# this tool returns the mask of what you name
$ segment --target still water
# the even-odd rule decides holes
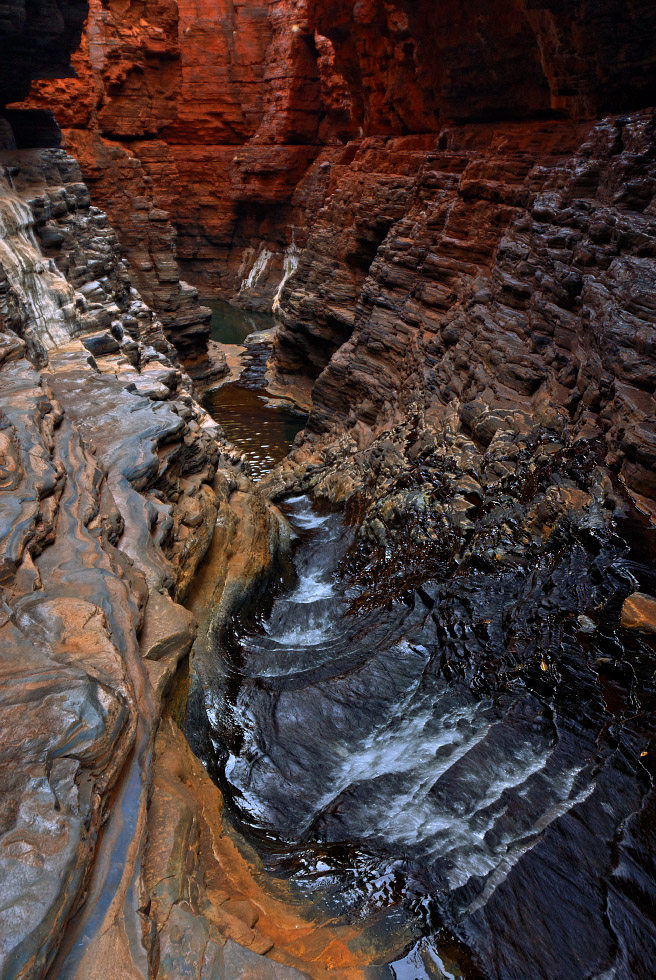
[[[210,391],[204,396],[204,407],[221,425],[227,437],[247,458],[254,479],[259,480],[286,456],[296,435],[305,426],[306,416],[281,405],[271,405],[264,392],[266,363],[271,347],[263,338],[258,342],[258,336],[274,327],[275,321],[272,315],[245,311],[218,300],[203,300],[203,304],[212,308],[211,339],[224,344],[248,345],[248,365],[238,380]]]
[[[274,326],[274,317],[270,314],[243,310],[220,299],[210,298],[200,298],[202,305],[211,309],[210,336],[212,340],[225,344],[242,345],[248,336],[254,333],[268,330]]]

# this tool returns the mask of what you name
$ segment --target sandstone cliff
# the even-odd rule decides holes
[[[79,79],[35,86],[30,104],[52,108],[93,189],[94,199],[109,212],[138,275],[140,288],[161,315],[171,337],[189,336],[188,354],[195,338],[176,314],[175,301],[166,295],[167,285],[176,274],[169,243],[173,223],[177,232],[177,257],[184,274],[205,291],[239,294],[246,305],[269,307],[283,274],[284,253],[294,237],[293,193],[318,153],[319,132],[327,139],[350,121],[345,87],[331,77],[322,88],[318,65],[330,64],[330,44],[324,40],[323,55],[317,49],[303,4],[292,14],[286,3],[265,4],[169,2],[143,6],[92,0],[82,49],[72,58]],[[155,224],[147,224],[147,212],[156,213]]]
[[[648,104],[654,87],[654,9],[646,2],[635,5],[541,2],[481,3],[461,9],[428,3],[319,2],[290,0],[244,5],[225,0],[208,3],[168,0],[144,7],[111,0],[92,0],[82,49],[73,57],[79,80],[41,84],[29,103],[53,109],[100,205],[107,209],[139,271],[141,288],[176,336],[185,334],[186,302],[171,295],[171,221],[177,231],[177,256],[185,276],[205,291],[223,293],[257,309],[269,307],[286,275],[285,252],[305,244],[307,198],[323,193],[322,146],[344,145],[352,137],[436,133],[445,121],[594,116]],[[131,208],[124,197],[128,188],[143,210]],[[146,224],[145,211],[159,211],[155,226]],[[201,339],[192,329],[187,346]]]

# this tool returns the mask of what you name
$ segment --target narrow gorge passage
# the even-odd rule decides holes
[[[216,639],[219,681],[205,695],[215,755],[204,760],[216,771],[235,830],[259,853],[272,887],[285,880],[296,903],[324,920],[356,926],[358,951],[368,959],[370,975],[405,980],[476,980],[487,975],[468,955],[460,941],[489,929],[506,976],[580,979],[577,966],[580,938],[612,950],[615,941],[609,919],[614,894],[623,892],[617,844],[649,802],[646,774],[627,765],[626,740],[647,744],[653,727],[653,689],[649,642],[619,634],[613,610],[631,587],[653,592],[656,576],[648,560],[635,560],[619,537],[562,554],[551,567],[518,568],[501,583],[468,568],[457,581],[429,581],[372,609],[361,603],[368,590],[354,572],[362,530],[338,511],[297,492],[280,504],[295,539],[292,558],[272,595],[222,627]],[[464,658],[471,657],[468,620],[500,624],[508,619],[512,595],[527,584],[563,603],[556,629],[546,601],[521,611],[522,627],[541,666],[536,673],[521,667],[514,681],[484,688],[450,676],[444,660],[447,645],[458,636]],[[209,395],[206,403],[261,477],[279,460],[301,423],[262,402],[266,349],[254,336],[249,364],[241,378]],[[575,578],[577,591],[607,609],[597,623],[568,609]],[[231,339],[264,321],[228,309],[219,311]],[[489,653],[499,670],[509,641],[490,629]],[[647,926],[640,906],[622,909],[636,933]],[[555,684],[544,677],[548,659],[560,657]],[[454,615],[453,596],[468,596],[469,611]],[[648,860],[648,851],[631,842],[635,861]],[[531,928],[517,929],[518,914]]]
[[[272,401],[266,394],[266,364],[271,352],[268,335],[275,325],[275,319],[271,314],[248,313],[225,302],[209,300],[208,305],[212,310],[211,339],[223,345],[230,345],[236,352],[230,359],[236,361],[244,343],[248,345],[242,357],[241,372],[235,382],[228,379],[226,383],[207,392],[204,399],[204,407],[222,426],[229,440],[235,444],[248,461],[253,479],[258,480],[286,455],[295,437],[305,423],[306,417],[302,412]]]
[[[656,980],[656,3],[652,0],[470,0],[6,0],[0,11],[0,980]]]

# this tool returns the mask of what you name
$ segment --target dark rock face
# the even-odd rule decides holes
[[[70,53],[78,47],[84,22],[88,12],[88,3],[82,0],[3,0],[0,9],[0,104],[19,101],[27,95],[33,79],[71,76]]]
[[[487,445],[495,430],[480,420],[486,412],[518,405],[530,411],[547,402],[579,432],[595,433],[606,442],[607,460],[638,498],[656,498],[653,414],[654,378],[652,283],[656,244],[654,220],[654,115],[649,112],[574,127],[569,123],[487,126],[445,129],[437,141],[422,137],[363,141],[352,162],[334,165],[324,207],[314,216],[309,244],[283,296],[283,325],[276,345],[281,370],[319,372],[334,350],[340,349],[316,382],[309,431],[317,434],[359,427],[364,441],[405,412],[413,400],[442,412],[450,405],[458,412],[463,429]]]
[[[332,157],[324,200],[308,208],[309,239],[280,298],[283,324],[276,342],[277,365],[285,377],[300,373],[316,378],[306,441],[294,455],[276,491],[300,485],[345,507],[359,534],[344,570],[362,592],[356,610],[364,620],[343,645],[354,657],[283,679],[244,678],[242,696],[255,706],[243,749],[231,742],[236,804],[264,824],[288,814],[284,832],[305,853],[344,840],[395,856],[420,895],[427,888],[437,905],[432,927],[446,924],[474,956],[464,975],[523,980],[528,977],[650,977],[654,923],[640,896],[654,893],[653,846],[646,842],[654,817],[651,783],[652,696],[650,640],[630,638],[619,613],[635,583],[623,573],[635,547],[617,538],[625,489],[643,514],[656,514],[653,318],[655,121],[652,109],[590,122],[555,121],[444,126],[439,134],[366,138]],[[430,800],[414,821],[419,830],[454,818],[452,833],[482,812],[468,799],[473,786],[488,779],[517,737],[520,722],[550,726],[559,761],[595,754],[594,788],[543,827],[515,865],[512,858],[468,876],[456,848],[434,859],[428,837],[395,849],[381,844],[395,837],[393,796],[410,801],[398,814],[411,821],[416,798]],[[385,711],[386,684],[397,684],[390,703],[405,705],[415,667],[438,706],[426,730],[441,716],[442,680],[452,696],[464,686],[482,700],[506,693],[496,747],[481,751],[472,771],[457,761],[416,788],[395,772],[362,771],[327,805],[321,788],[339,784],[324,745],[355,740]],[[422,130],[426,102],[403,99],[413,88],[391,83],[403,69],[374,70],[385,62],[386,33],[378,10],[358,52],[358,30],[337,22],[332,41],[352,58],[351,84],[362,86],[361,119],[375,132]],[[482,813],[496,815],[482,837],[492,848],[527,816],[531,789],[516,799],[508,786],[497,805],[485,797]],[[382,646],[362,639],[404,616],[403,641],[386,662]],[[575,116],[613,106],[612,86],[593,85],[597,103],[566,107]],[[280,772],[304,783],[297,811],[283,803]],[[648,555],[653,555],[653,528],[633,510]],[[492,105],[483,110],[474,95],[463,117],[494,117]],[[648,557],[640,572],[648,601],[655,590]],[[635,693],[636,719],[617,724]],[[338,856],[321,852],[333,873],[344,873]],[[400,757],[423,759],[420,748],[406,746]],[[640,105],[639,84],[628,96]],[[413,615],[426,622],[415,634]]]
[[[19,110],[5,109],[2,114],[3,126],[6,134],[5,141],[5,148],[10,149],[41,148],[56,148],[61,145],[62,135],[52,113],[46,110],[33,109]]]
[[[530,117],[553,113],[572,117],[591,116],[648,105],[653,99],[654,75],[654,6],[646,1],[628,10],[621,2],[590,3],[562,3],[557,0],[470,3],[466,6],[405,1],[383,6],[372,1],[339,0],[329,5],[317,4],[316,29],[334,44],[336,66],[349,83],[356,117],[366,135],[417,133],[435,131],[444,118],[461,120]]]

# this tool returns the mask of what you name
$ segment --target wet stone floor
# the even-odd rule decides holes
[[[502,581],[476,572],[455,581],[427,583],[410,598],[354,615],[357,587],[344,571],[344,559],[355,534],[338,513],[320,511],[307,496],[296,496],[282,504],[296,538],[287,582],[263,608],[231,625],[218,644],[222,681],[212,695],[212,726],[221,785],[234,826],[255,846],[272,878],[284,879],[301,902],[319,908],[326,919],[358,925],[363,948],[371,950],[371,977],[404,980],[488,980],[650,980],[656,936],[652,917],[655,793],[641,759],[655,732],[654,650],[646,639],[617,632],[617,615],[601,621],[592,636],[567,611],[573,587],[613,609],[633,587],[656,591],[655,569],[610,540],[589,550],[573,545],[544,576],[538,569],[529,587],[543,589],[562,610],[563,629],[551,632],[529,618],[539,603],[526,596],[527,576],[511,575]],[[264,371],[256,342],[252,362],[238,384],[227,385],[212,396],[212,409],[230,437],[246,450],[260,475],[285,454],[303,419],[278,414],[273,422],[258,390]],[[488,657],[500,664],[508,649],[507,622],[517,615],[514,630],[559,659],[555,683],[527,672],[508,683],[479,690],[442,670],[444,643],[457,646],[466,660],[468,621],[490,623]]]

